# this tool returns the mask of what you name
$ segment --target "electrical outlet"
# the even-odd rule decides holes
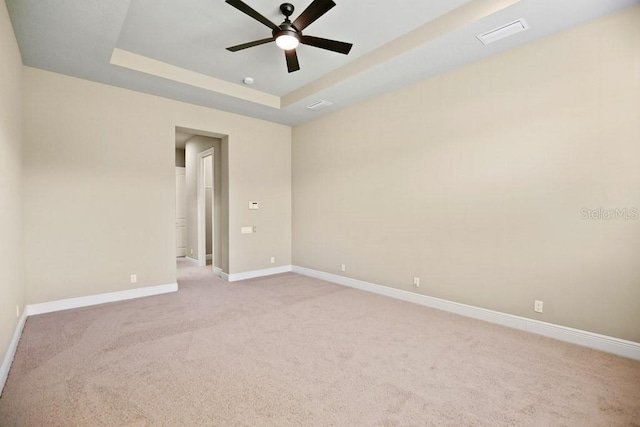
[[[420,278],[418,277],[414,277],[413,279],[413,283],[416,288],[420,287]]]
[[[132,274],[130,277],[130,282],[133,283],[137,283],[137,276],[136,274]]]
[[[346,266],[345,264],[341,264],[341,271],[344,272],[346,271]]]
[[[534,305],[534,311],[539,313],[543,313],[543,301],[537,300],[535,300]]]
[[[271,257],[270,260],[271,264],[274,264],[275,262],[275,257]]]
[[[16,305],[16,315],[19,319],[20,315],[20,306],[18,305]]]

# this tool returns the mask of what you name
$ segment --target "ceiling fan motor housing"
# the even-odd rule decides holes
[[[281,36],[285,35],[295,37],[299,41],[301,40],[301,36],[300,32],[296,30],[290,22],[285,21],[280,25],[278,30],[274,30],[272,34],[273,34],[274,40]]]

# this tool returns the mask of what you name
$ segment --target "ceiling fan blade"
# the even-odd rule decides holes
[[[258,40],[226,48],[229,51],[234,52],[245,49],[257,46],[268,43],[274,40],[272,37]]]
[[[241,0],[226,0],[226,4],[227,3],[258,21],[265,25],[273,30],[277,30],[280,28],[268,19],[252,8]]]
[[[292,50],[284,50],[287,64],[288,71],[289,73],[294,72],[299,70],[300,68],[296,51],[295,49],[290,49]]]
[[[334,1],[330,0],[314,0],[301,14],[293,23],[293,26],[300,31],[301,31],[319,18],[327,12],[336,5]]]
[[[351,43],[347,43],[338,41],[315,37],[309,36],[302,36],[300,43],[319,48],[328,50],[339,53],[345,54],[345,55],[349,53],[353,45]]]

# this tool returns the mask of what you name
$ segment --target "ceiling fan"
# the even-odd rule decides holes
[[[289,3],[281,3],[280,10],[286,19],[278,26],[245,3],[240,0],[226,0],[227,3],[272,29],[272,37],[262,39],[226,48],[233,52],[275,41],[278,46],[285,51],[286,62],[289,73],[300,70],[296,49],[299,44],[303,44],[348,55],[353,45],[349,43],[303,35],[302,31],[336,5],[333,0],[314,0],[292,23],[289,18],[294,13],[294,6]]]

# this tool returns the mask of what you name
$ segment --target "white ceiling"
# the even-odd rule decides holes
[[[304,34],[354,43],[354,47],[348,56],[306,46],[297,48],[301,71],[288,74],[283,52],[272,43],[233,53],[226,51],[225,47],[271,36],[270,29],[220,0],[49,0],[6,0],[7,5],[25,65],[192,103],[291,125],[315,118],[368,98],[509,49],[640,2],[636,0],[406,0],[393,2],[376,0],[334,0],[338,5],[305,30]],[[474,36],[522,17],[530,24],[530,30],[486,46],[482,45]],[[113,63],[114,50],[134,54],[138,58],[187,77],[173,80],[153,70]],[[280,1],[244,0],[252,7],[278,25],[283,18],[279,11]],[[490,7],[498,12],[484,13],[455,25],[446,19],[474,7]],[[409,31],[422,28],[432,35],[406,49],[399,48]],[[311,112],[306,106],[321,99],[329,100],[335,105],[319,112]],[[312,0],[294,1],[294,20]],[[189,79],[206,75],[207,85],[193,85]],[[255,83],[250,89],[242,84],[243,77],[254,77]],[[255,96],[270,100],[261,103]]]

